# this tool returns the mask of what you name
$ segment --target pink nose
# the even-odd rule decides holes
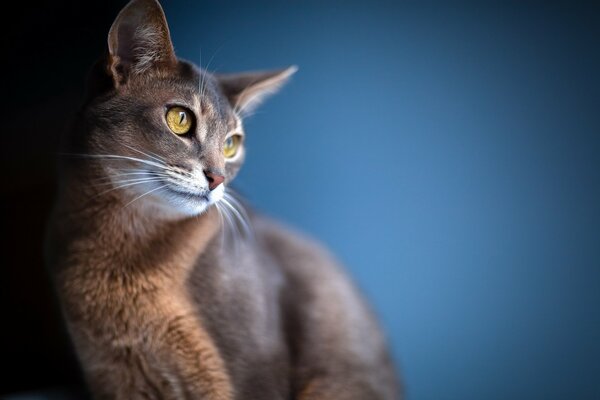
[[[222,183],[225,179],[225,177],[221,175],[212,172],[208,170],[205,170],[204,173],[209,183],[209,188],[211,192],[213,190]]]

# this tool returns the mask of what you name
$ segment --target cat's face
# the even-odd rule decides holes
[[[222,199],[225,186],[230,183],[239,169],[244,158],[244,134],[241,120],[227,100],[220,92],[215,78],[186,63],[180,63],[177,70],[171,70],[165,76],[149,70],[143,79],[133,78],[117,94],[94,106],[89,115],[98,121],[105,122],[91,134],[94,145],[92,152],[98,155],[107,155],[107,159],[102,159],[103,169],[113,187],[118,187],[128,193],[132,200],[143,195],[143,199],[136,200],[137,206],[151,203],[166,210],[191,215],[201,213],[210,205]]]
[[[133,0],[120,12],[109,33],[109,57],[97,67],[94,84],[97,89],[85,111],[86,122],[90,128],[84,146],[89,154],[102,165],[101,169],[111,190],[120,190],[127,194],[132,206],[152,204],[159,210],[181,215],[197,215],[224,198],[227,186],[236,175],[244,159],[244,132],[242,122],[243,115],[258,104],[264,97],[279,88],[296,69],[292,68],[276,71],[223,75],[213,75],[175,57],[164,15],[160,6],[155,0]]]

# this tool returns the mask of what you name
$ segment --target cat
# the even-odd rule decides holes
[[[120,11],[108,33],[108,50],[91,69],[84,103],[64,137],[60,156],[58,194],[49,225],[46,248],[47,258],[63,313],[93,399],[170,399],[243,400],[312,399],[347,400],[400,399],[401,389],[386,341],[373,313],[331,255],[316,242],[247,209],[229,187],[245,159],[243,117],[284,84],[295,71],[294,67],[279,70],[233,74],[213,74],[175,56],[164,12],[157,0],[133,0]]]

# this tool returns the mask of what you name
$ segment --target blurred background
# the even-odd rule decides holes
[[[281,67],[296,63],[300,68],[293,81],[246,122],[248,154],[236,187],[255,207],[322,240],[341,259],[373,305],[388,335],[410,399],[600,399],[600,11],[591,3],[558,2],[456,3],[356,1],[163,1],[177,55],[219,72]],[[107,31],[125,1],[80,2],[64,0],[33,5],[9,16],[3,26],[3,127],[1,199],[2,227],[0,280],[0,394],[78,385],[78,373],[42,263],[42,240],[45,221],[54,193],[54,157],[58,134],[81,100],[85,72],[104,48]]]

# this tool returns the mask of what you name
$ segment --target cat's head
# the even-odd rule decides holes
[[[109,32],[107,55],[95,67],[90,80],[89,97],[82,115],[85,135],[74,140],[99,168],[111,190],[121,190],[130,200],[155,205],[159,209],[182,215],[198,215],[223,198],[225,188],[236,175],[244,159],[244,132],[241,119],[268,95],[276,91],[295,71],[295,67],[273,71],[215,75],[176,58],[163,11],[157,0],[132,0],[118,15]]]

